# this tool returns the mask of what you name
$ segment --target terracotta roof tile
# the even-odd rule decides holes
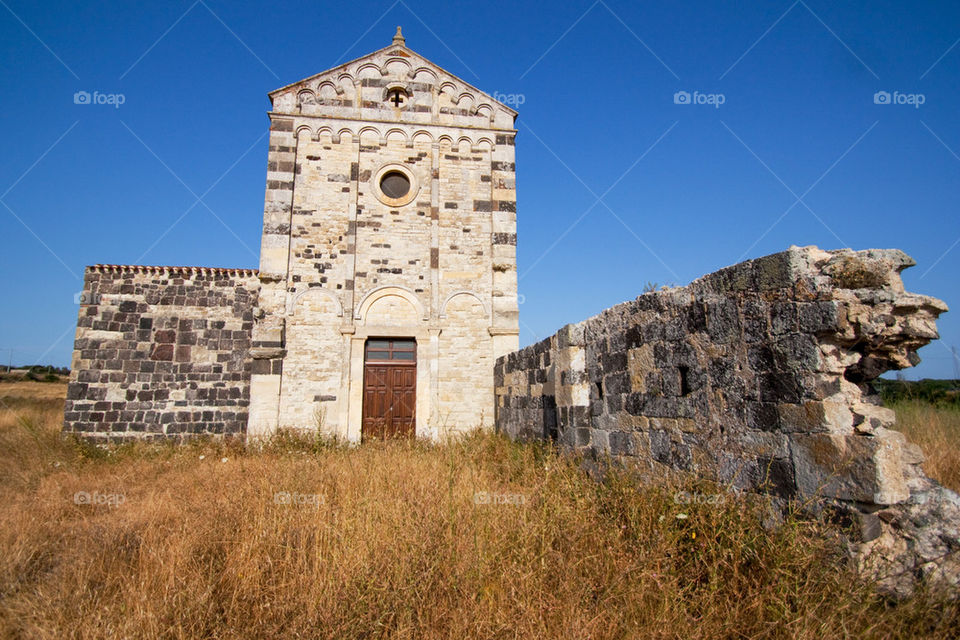
[[[164,273],[175,274],[193,274],[197,273],[205,275],[234,275],[244,277],[252,277],[258,274],[258,269],[178,266],[119,265],[108,264],[99,264],[86,267],[87,272],[112,273],[139,273],[160,274]]]

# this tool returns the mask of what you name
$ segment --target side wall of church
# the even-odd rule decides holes
[[[243,435],[247,424],[251,368],[250,350],[254,308],[260,286],[254,270],[94,266],[86,269],[64,416],[64,431],[92,440],[119,441],[135,438],[186,438],[198,435]]]

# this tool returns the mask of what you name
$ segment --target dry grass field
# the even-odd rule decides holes
[[[921,447],[926,457],[923,467],[925,472],[945,486],[960,492],[960,405],[950,405],[939,407],[923,401],[913,400],[899,402],[893,405],[898,417],[898,429],[904,433],[908,439]]]
[[[575,461],[538,446],[516,445],[489,433],[438,446],[406,441],[341,448],[328,443],[281,438],[260,452],[217,443],[120,447],[107,453],[59,437],[64,384],[0,383],[0,638],[708,638],[955,637],[960,624],[958,605],[924,592],[897,606],[884,601],[844,563],[837,540],[820,524],[793,517],[765,530],[763,501],[726,498],[707,485],[638,488],[624,475],[612,474],[601,484],[584,475]],[[928,471],[957,489],[959,414],[912,404],[899,407],[905,431],[929,451]],[[676,501],[678,488],[702,499]]]

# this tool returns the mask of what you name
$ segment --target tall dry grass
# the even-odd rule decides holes
[[[928,475],[954,491],[960,491],[960,405],[950,405],[936,406],[921,400],[904,400],[891,405],[897,414],[897,429],[903,432],[909,440],[920,446],[926,458],[922,468]]]
[[[836,538],[820,525],[791,517],[767,531],[759,524],[766,514],[763,503],[717,496],[709,484],[683,487],[694,499],[677,501],[671,487],[637,487],[626,474],[612,473],[602,484],[584,475],[576,462],[542,447],[517,445],[486,433],[437,447],[415,442],[380,443],[352,449],[282,437],[260,452],[210,443],[181,447],[131,445],[106,454],[59,438],[60,401],[30,398],[30,390],[0,385],[0,438],[0,636],[14,638],[698,638],[951,637],[960,622],[958,607],[926,593],[895,606],[884,602],[844,564]],[[78,491],[101,497],[106,504],[75,504]]]

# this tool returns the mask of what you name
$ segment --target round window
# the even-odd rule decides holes
[[[386,163],[374,172],[369,179],[369,183],[374,196],[382,203],[390,207],[401,207],[409,204],[415,200],[420,190],[419,182],[415,172],[405,165],[398,163]]]
[[[380,189],[384,195],[389,198],[396,199],[402,198],[408,194],[411,186],[409,178],[403,173],[399,171],[388,171],[382,177],[380,181]]]

